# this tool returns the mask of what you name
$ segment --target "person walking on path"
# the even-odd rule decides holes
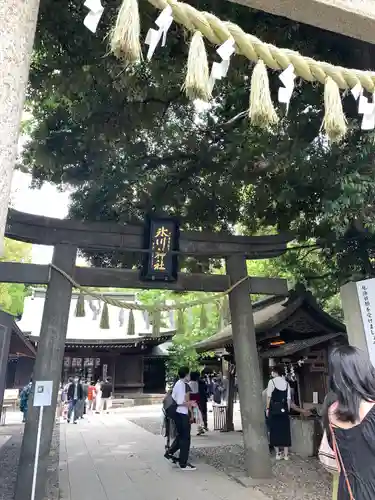
[[[289,461],[289,449],[291,446],[291,434],[289,413],[291,401],[291,393],[290,386],[283,376],[283,370],[282,366],[273,366],[271,375],[272,377],[269,382],[267,390],[267,396],[266,417],[268,421],[270,440],[270,446],[276,449],[276,460],[284,459]],[[284,449],[284,454],[279,450]]]
[[[30,381],[22,390],[20,394],[20,410],[23,414],[23,418],[22,422],[25,423],[27,418],[28,407],[29,397],[31,392],[32,386],[32,381]]]
[[[102,384],[101,380],[98,380],[95,386],[95,391],[96,395],[95,400],[95,411],[96,413],[100,413],[102,408]]]
[[[191,409],[193,416],[193,422],[198,426],[198,430],[197,435],[199,436],[204,434],[204,423],[202,414],[201,409],[201,397],[199,385],[199,381],[200,377],[199,372],[190,372],[190,379],[189,386],[190,388],[189,399],[191,403]]]
[[[208,431],[208,410],[207,405],[209,396],[207,383],[202,374],[198,381],[199,387],[199,405],[202,416],[204,428],[205,431]]]
[[[95,398],[95,396],[96,392],[95,387],[91,381],[90,381],[88,385],[87,402],[87,410],[91,412],[93,409]]]
[[[71,418],[73,412],[74,414],[73,423],[76,424],[79,417],[79,405],[83,398],[83,392],[82,385],[78,377],[75,377],[73,383],[71,383],[68,389],[67,395],[69,404],[68,415],[68,423],[70,423]],[[78,408],[76,407],[78,402]]]
[[[340,474],[338,488],[337,500],[375,500],[375,369],[366,353],[352,346],[342,346],[335,349],[331,354],[329,362],[330,390],[336,395],[336,401],[332,405],[327,404],[323,411],[323,424],[338,463]]]
[[[191,424],[189,410],[189,390],[188,381],[189,369],[186,367],[181,367],[178,373],[179,379],[174,386],[172,392],[172,397],[176,404],[175,422],[177,435],[172,445],[165,455],[165,458],[175,463],[179,462],[179,466],[182,471],[192,471],[196,468],[188,462],[190,450],[191,438]],[[179,450],[180,452],[178,460],[174,455]]]
[[[108,377],[101,387],[102,393],[102,408],[104,412],[105,410],[108,414],[111,407],[112,399],[112,390],[113,388],[111,379]]]

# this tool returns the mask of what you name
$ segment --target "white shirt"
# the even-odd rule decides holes
[[[199,391],[199,385],[197,381],[191,381],[190,380],[189,385],[191,389],[191,391],[193,394],[197,394]]]
[[[188,414],[188,410],[187,406],[181,406],[185,403],[186,399],[186,385],[185,381],[180,379],[181,380],[177,381],[173,388],[172,393],[172,397],[177,404],[177,408],[176,412],[182,414]]]
[[[287,390],[287,399],[291,401],[291,391],[290,386],[284,377],[278,376],[269,381],[267,391],[267,397],[271,399],[272,393],[275,388],[281,391],[283,391]]]

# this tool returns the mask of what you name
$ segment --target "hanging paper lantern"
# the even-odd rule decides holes
[[[77,299],[75,311],[75,317],[85,317],[85,298],[83,294],[81,293],[80,293]]]
[[[177,333],[181,335],[183,335],[185,332],[186,325],[185,324],[185,314],[184,310],[180,309],[178,309],[177,314]]]
[[[130,309],[129,312],[127,330],[127,335],[130,336],[134,336],[135,334],[135,323],[134,314],[132,309]]]
[[[104,303],[100,323],[100,329],[110,329],[109,320],[109,316],[108,307],[107,303]]]
[[[145,327],[147,331],[150,329],[150,315],[148,311],[143,311],[144,323],[145,321]]]
[[[220,320],[219,318],[220,324],[220,328],[223,328],[227,326],[231,323],[231,317],[230,312],[229,301],[228,296],[225,296],[222,302],[220,313]]]
[[[122,327],[124,325],[125,313],[124,309],[122,307],[119,312],[119,326]]]
[[[152,335],[153,337],[157,337],[160,335],[161,321],[161,312],[159,311],[154,311],[152,314]]]
[[[208,324],[208,319],[205,304],[202,304],[200,314],[200,329],[203,330],[207,328]]]

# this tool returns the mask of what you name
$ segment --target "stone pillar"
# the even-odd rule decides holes
[[[25,96],[31,55],[35,33],[40,0],[0,0],[0,7],[0,255],[3,255],[3,238],[6,222],[10,194],[12,175],[17,153],[17,148],[21,119]]]
[[[34,381],[43,380],[53,380],[53,386],[52,405],[44,409],[39,461],[35,500],[42,500],[44,496],[47,476],[47,467],[53,430],[55,423],[57,397],[60,381],[65,348],[65,343],[70,307],[72,287],[68,280],[52,268],[46,295],[41,328],[33,377]],[[31,491],[38,422],[39,409],[32,406],[33,396],[30,400],[27,420],[24,433],[18,470],[14,500],[23,500],[31,498]],[[60,244],[55,246],[52,263],[72,276],[75,265],[77,248],[66,244]]]
[[[261,394],[262,390],[258,355],[256,341],[254,323],[250,296],[249,281],[245,281],[234,289],[229,295],[234,351],[236,362],[242,424],[245,454],[245,463],[248,476],[255,480],[264,479],[271,477],[271,466],[266,431],[264,409]],[[234,255],[226,259],[226,265],[227,271],[232,285],[247,276],[246,258],[241,255]]]
[[[231,367],[231,363],[229,363],[229,370],[227,371],[228,383],[227,406],[227,415],[225,431],[228,432],[234,431],[233,414],[234,403],[235,381],[235,375]]]
[[[6,388],[6,380],[8,364],[9,353],[12,330],[13,317],[10,315],[0,310],[0,416],[1,418],[2,408],[3,404],[4,392]]]
[[[347,329],[348,339],[350,344],[364,350],[367,350],[367,344],[363,318],[359,300],[358,290],[356,282],[350,282],[341,287],[340,292],[345,323]],[[367,280],[366,283],[369,283],[373,280]],[[375,315],[373,319],[375,325]]]

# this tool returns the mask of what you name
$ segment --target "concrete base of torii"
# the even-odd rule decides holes
[[[279,16],[285,17],[295,21],[314,26],[333,32],[342,34],[366,42],[375,43],[375,2],[372,0],[281,0],[277,1],[273,0],[229,0],[249,7]]]

